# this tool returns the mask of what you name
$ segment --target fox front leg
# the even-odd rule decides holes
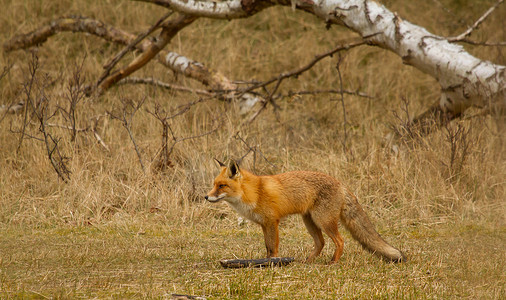
[[[279,233],[278,228],[279,224],[279,220],[274,220],[276,221],[269,222],[265,224],[261,225],[264,235],[265,242],[267,253],[267,258],[276,257],[278,257],[279,239]]]

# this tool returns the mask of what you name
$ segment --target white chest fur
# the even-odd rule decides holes
[[[242,201],[227,201],[240,215],[254,222],[259,224],[263,222],[263,220],[262,216],[254,212],[255,206],[245,203]]]

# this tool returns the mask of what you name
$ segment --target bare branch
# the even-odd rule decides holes
[[[195,139],[209,135],[213,133],[219,129],[221,124],[219,123],[218,123],[215,128],[212,129],[203,133],[197,135],[180,138],[175,138],[175,137],[173,134],[173,136],[175,139],[170,148],[169,152],[169,156],[171,155],[174,149],[174,148],[178,143],[183,142],[189,140]]]
[[[32,58],[29,64],[28,73],[29,71],[29,78],[25,79],[25,83],[23,85],[23,90],[26,97],[25,103],[31,103],[32,92],[36,78],[36,73],[39,67],[38,57],[32,53]],[[22,126],[21,133],[16,151],[16,153],[20,151],[25,134],[26,130],[26,127],[29,122],[29,111],[25,105],[24,112],[24,117]]]
[[[145,65],[161,51],[179,31],[194,21],[197,17],[182,15],[177,18],[164,23],[162,31],[154,42],[138,57],[125,67],[107,77],[98,87],[99,91],[108,89],[112,85],[134,72]]]
[[[315,56],[315,58],[305,65],[297,69],[293,70],[289,72],[282,73],[277,76],[270,79],[264,82],[255,83],[250,87],[242,91],[242,93],[246,93],[250,92],[255,89],[262,88],[266,87],[266,86],[276,82],[276,85],[262,103],[262,105],[249,119],[247,123],[253,122],[258,116],[266,107],[268,103],[272,101],[274,94],[280,86],[282,81],[288,78],[293,77],[297,77],[303,73],[309,70],[318,62],[327,57],[334,55],[334,54],[344,50],[348,50],[355,47],[363,45],[367,43],[367,41],[361,38],[356,38],[349,41],[345,41],[341,43],[335,48],[324,53]]]
[[[92,119],[92,123],[91,130],[92,131],[95,138],[100,145],[108,152],[110,152],[110,149],[100,136],[97,131],[98,122],[99,120],[102,116],[97,116]]]
[[[241,137],[239,132],[235,132],[237,133],[233,136],[233,138],[242,142],[248,151],[239,159],[238,158],[238,163],[240,163],[249,153],[253,152],[253,168],[256,169],[256,163],[257,153],[270,165],[273,167],[277,167],[275,165],[269,161],[258,147],[259,146],[251,146]]]
[[[154,116],[162,125],[162,145],[160,150],[156,153],[155,158],[158,157],[158,160],[155,165],[155,169],[160,171],[164,171],[168,168],[173,167],[173,164],[170,159],[168,149],[168,140],[169,124],[167,118],[167,112],[157,103],[155,103],[154,113],[147,109],[147,112]]]
[[[410,126],[416,126],[417,130],[419,130],[420,134],[425,135],[430,133],[440,128],[448,123],[453,120],[460,117],[460,114],[456,114],[448,111],[444,111],[441,107],[440,103],[436,102],[428,109],[424,112],[413,119]]]
[[[143,162],[139,147],[138,147],[134,137],[131,129],[132,127],[132,121],[134,116],[143,104],[146,99],[145,97],[144,99],[138,102],[134,102],[133,100],[127,99],[120,99],[122,106],[120,113],[118,114],[108,111],[108,113],[111,117],[111,118],[119,120],[127,131],[132,142],[134,146],[140,164],[144,173],[145,171],[145,166]]]
[[[140,42],[157,29],[159,28],[161,23],[166,20],[169,16],[173,14],[171,10],[163,16],[153,25],[146,31],[140,34],[131,42],[125,47],[114,57],[110,60],[104,66],[104,71],[97,82],[98,86],[110,73],[110,72],[119,61],[126,53],[130,51]]]
[[[392,113],[396,120],[397,120],[397,124],[390,124],[390,127],[394,134],[394,137],[403,139],[406,141],[414,141],[420,136],[419,133],[424,131],[420,131],[419,129],[422,129],[418,124],[413,122],[411,118],[409,109],[410,101],[404,96],[400,99],[402,100],[401,111],[403,115],[401,116],[397,111],[393,110]]]
[[[184,56],[174,52],[168,52],[167,54],[158,56],[158,60],[163,64],[176,72],[180,73],[187,77],[194,79],[205,85],[210,87],[210,92],[214,93],[218,98],[230,101],[233,100],[238,100],[240,107],[240,113],[243,114],[249,111],[255,103],[264,101],[262,97],[250,92],[238,91],[239,89],[237,85],[226,77],[221,73],[215,70],[211,70],[201,63],[190,59]]]
[[[494,5],[487,10],[475,23],[464,32],[461,34],[455,37],[449,37],[447,40],[450,42],[456,42],[461,41],[465,39],[482,23],[484,22],[487,17],[491,15],[491,14],[498,6],[504,2],[504,0],[498,0],[495,5]]]
[[[485,101],[500,101],[504,99],[504,67],[473,57],[458,45],[453,45],[448,42],[464,42],[482,45],[493,44],[470,41],[467,37],[505,0],[500,0],[460,36],[449,38],[439,37],[429,33],[425,29],[405,21],[375,1],[365,0],[322,0],[318,1],[306,0],[285,0],[277,1],[249,0],[211,1],[187,0],[139,0],[145,2],[163,6],[196,18],[200,16],[229,19],[250,16],[267,7],[275,5],[291,6],[309,12],[323,19],[329,24],[338,24],[343,25],[358,33],[371,44],[390,50],[402,58],[404,63],[411,65],[435,78],[441,86],[440,110],[445,113],[449,112],[455,116],[461,114],[464,110],[473,105],[481,104]],[[283,80],[289,77],[298,77],[297,73],[285,73],[266,82],[252,85],[236,93],[230,92],[237,89],[233,82],[227,86],[226,82],[208,74],[193,72],[192,68],[186,68],[191,64],[179,63],[183,57],[179,55],[175,56],[160,50],[167,43],[162,38],[154,42],[143,39],[135,48],[144,52],[142,55],[116,73],[109,76],[100,84],[100,89],[105,90],[141,67],[156,56],[159,62],[172,69],[211,87],[214,92],[223,91],[222,98],[227,99],[234,99],[238,97],[246,102],[252,99],[251,103],[261,102],[262,106],[253,119],[270,103],[274,105],[274,100]],[[5,51],[41,43],[56,32],[70,30],[88,32],[126,45],[136,39],[134,35],[116,30],[119,34],[110,33],[111,27],[102,27],[91,19],[66,18],[67,20],[52,23],[32,33],[14,38],[4,44]],[[264,89],[264,99],[250,92],[259,88]],[[267,86],[275,82],[274,86],[268,90]],[[219,88],[212,87],[216,83]]]
[[[340,94],[340,101],[342,105],[343,121],[343,127],[344,137],[342,141],[343,153],[347,154],[347,141],[348,137],[347,126],[347,121],[346,108],[344,100],[343,84],[342,77],[340,69],[340,65],[342,61],[342,57],[339,52],[339,57],[335,67],[337,71],[341,93]]]
[[[170,125],[169,121],[189,111],[191,107],[206,100],[202,98],[176,107],[172,112],[168,112],[161,107],[158,103],[155,103],[154,111],[147,110],[147,112],[154,116],[159,121],[162,126],[162,146],[155,156],[158,157],[158,161],[156,162],[155,167],[158,170],[163,171],[172,166],[171,156],[176,145],[187,140],[196,139],[210,134],[214,132],[219,128],[220,123],[213,129],[197,135],[180,138],[177,137]],[[169,132],[172,138],[172,143],[170,147],[168,146],[169,142]]]
[[[32,137],[26,133],[26,126],[30,123],[29,119],[28,108],[30,108],[31,118],[36,118],[38,122],[40,132],[44,138],[33,137],[36,139],[44,141],[48,157],[50,162],[57,174],[64,182],[68,182],[71,173],[66,164],[69,158],[63,155],[60,151],[59,145],[60,139],[54,137],[48,132],[47,127],[48,120],[52,118],[56,112],[50,113],[49,103],[50,99],[46,94],[45,90],[51,78],[46,74],[40,81],[37,74],[40,66],[37,55],[33,54],[29,66],[29,77],[23,86],[27,104],[25,107],[25,115],[21,132],[20,141],[18,145],[17,151],[19,151],[22,142],[26,136]]]
[[[461,173],[462,170],[469,152],[470,141],[469,140],[469,134],[470,130],[469,128],[465,128],[460,124],[458,124],[456,129],[451,128],[447,123],[445,129],[446,140],[449,144],[449,159],[448,164],[444,163],[449,169],[449,178],[453,178]]]
[[[84,32],[98,36],[108,41],[125,45],[135,38],[135,36],[129,33],[94,19],[80,16],[69,16],[56,19],[36,30],[26,34],[17,35],[4,43],[3,47],[6,52],[8,52],[20,49],[25,49],[30,47],[39,45],[47,41],[48,38],[60,32],[64,32],[68,31],[75,32]],[[141,47],[146,45],[141,45]]]
[[[67,87],[67,93],[65,97],[68,103],[68,108],[59,107],[59,109],[66,121],[70,123],[70,127],[73,128],[71,138],[71,142],[75,141],[77,133],[76,126],[77,128],[77,119],[76,115],[77,105],[84,99],[85,95],[85,90],[84,79],[82,75],[82,72],[86,55],[79,66],[75,66],[72,76],[69,81]]]
[[[257,102],[262,100],[258,96],[251,93],[243,93],[238,97],[234,91],[238,88],[234,83],[218,71],[210,69],[203,64],[192,60],[182,55],[173,52],[161,51],[160,49],[168,42],[168,38],[162,39],[161,45],[146,39],[142,40],[137,44],[134,43],[136,36],[130,33],[106,24],[100,21],[83,17],[66,17],[53,20],[48,24],[37,30],[30,33],[16,36],[4,44],[4,50],[9,51],[28,48],[45,42],[48,38],[60,32],[70,31],[73,32],[83,32],[95,35],[111,42],[123,45],[135,45],[135,49],[143,52],[147,52],[123,69],[108,77],[107,85],[102,84],[101,89],[112,86],[112,84],[126,76],[124,72],[132,72],[141,67],[150,60],[152,56],[156,56],[159,63],[175,72],[180,73],[189,78],[199,81],[205,86],[209,86],[220,99],[232,100],[238,98],[241,107],[242,113],[246,112]],[[188,17],[188,22],[194,17]],[[130,46],[124,49],[132,50]],[[189,24],[182,24],[185,26]]]
[[[163,88],[169,90],[185,92],[208,96],[216,96],[216,94],[200,89],[194,89],[182,86],[180,86],[168,83],[152,78],[147,78],[129,77],[123,79],[117,83],[118,85],[129,84],[144,84],[151,85]]]
[[[259,88],[264,87],[275,82],[280,82],[285,79],[292,77],[297,77],[310,69],[317,63],[321,60],[325,58],[333,55],[338,52],[351,49],[355,47],[367,44],[367,41],[361,38],[355,38],[350,41],[345,41],[341,42],[338,46],[333,49],[321,54],[316,55],[314,59],[307,64],[297,69],[284,73],[283,73],[264,82],[258,83],[244,90],[243,92],[248,92]]]
[[[343,93],[344,94],[356,96],[370,99],[374,99],[375,97],[369,95],[363,92],[358,91],[342,90],[333,89],[329,89],[327,90],[307,90],[295,91],[291,91],[286,94],[280,95],[283,97],[293,97],[301,95],[306,95],[327,94],[339,94]]]
[[[41,138],[34,135],[32,135],[29,133],[25,132],[24,135],[25,139],[32,139],[40,142],[44,142],[44,139]],[[19,134],[23,133],[21,131],[16,129],[12,127],[12,123],[11,123],[9,128],[9,132],[15,134]]]
[[[467,38],[464,38],[462,39],[454,42],[468,43],[467,44],[478,46],[506,46],[506,42],[480,42],[471,40]]]

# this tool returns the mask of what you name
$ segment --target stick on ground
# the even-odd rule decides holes
[[[273,258],[253,259],[241,259],[221,260],[220,263],[224,268],[236,268],[257,267],[268,267],[281,266],[285,266],[289,264],[294,261],[294,257],[277,257]]]

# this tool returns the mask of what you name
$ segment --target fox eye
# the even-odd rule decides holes
[[[220,189],[226,187],[226,185],[222,184],[220,185],[219,186]]]

